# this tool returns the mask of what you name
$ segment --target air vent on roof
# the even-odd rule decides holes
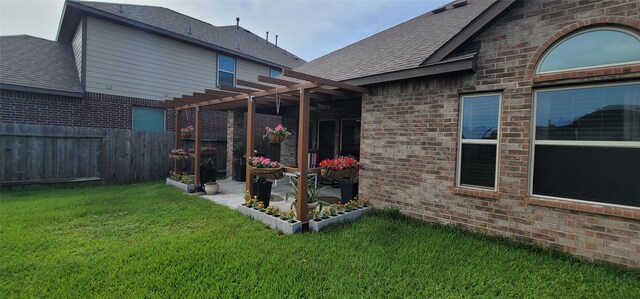
[[[453,3],[453,7],[456,8],[464,6],[468,4],[468,1],[466,0],[460,0]]]
[[[275,45],[277,48],[278,44],[278,35],[275,35]]]
[[[432,10],[433,15],[434,14],[437,14],[445,11],[446,9],[446,7],[445,6]]]
[[[192,28],[190,25],[188,29],[188,34],[191,35],[192,35]]]
[[[121,3],[119,6],[119,13],[123,13],[123,6]]]
[[[266,31],[266,39],[265,44],[268,44],[269,37],[269,33],[270,32]]]
[[[239,24],[240,18],[238,17],[236,17],[236,30],[240,29],[239,28]]]

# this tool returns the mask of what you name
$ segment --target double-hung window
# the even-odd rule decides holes
[[[457,185],[460,186],[496,190],[497,176],[498,146],[498,142],[500,118],[500,104],[501,98],[500,94],[481,94],[479,95],[466,95],[461,97],[460,120],[460,126],[458,148],[458,158]]]
[[[218,85],[220,86],[224,85],[229,86],[235,86],[236,66],[236,60],[231,57],[219,54],[218,57]]]

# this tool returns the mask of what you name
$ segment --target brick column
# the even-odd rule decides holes
[[[237,145],[245,145],[246,141],[246,124],[243,111],[228,111],[227,118],[227,152],[226,175],[228,178],[232,177],[233,164],[234,160],[233,153],[233,147]]]

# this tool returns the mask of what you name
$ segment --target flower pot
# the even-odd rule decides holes
[[[181,133],[181,137],[184,139],[189,139],[193,137],[193,134],[191,133]]]
[[[246,179],[246,169],[245,164],[239,162],[235,162],[234,164],[233,162],[233,180],[235,181],[244,182]]]
[[[348,182],[341,182],[340,184],[341,196],[341,203],[344,204],[348,202],[358,195],[358,183]]]
[[[268,137],[271,144],[281,144],[283,141],[285,137],[285,135],[269,135]]]
[[[282,178],[284,175],[283,167],[275,168],[256,168],[249,165],[249,170],[250,168],[251,173],[257,177],[268,179],[272,179],[276,180]]]
[[[204,188],[207,195],[211,195],[216,194],[219,192],[219,184],[217,183],[206,183],[208,184],[204,184]]]
[[[326,178],[329,179],[339,179],[356,176],[355,175],[358,170],[354,168],[350,168],[346,169],[339,170],[327,169],[322,169],[321,171],[321,175]]]
[[[269,181],[263,180],[256,182],[256,192],[257,190],[258,201],[264,202],[263,203],[265,208],[269,206],[270,200],[271,191],[273,183]]]
[[[215,183],[217,179],[217,170],[213,169],[214,170],[201,170],[200,173],[200,179],[202,183],[202,187],[204,187],[205,183],[210,182],[211,182]]]

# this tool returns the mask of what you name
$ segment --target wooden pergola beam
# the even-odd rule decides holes
[[[239,79],[236,80],[237,85],[241,85],[244,86],[261,90],[268,90],[273,88],[276,86],[271,86],[245,80]]]
[[[217,90],[205,89],[205,94],[217,96],[222,97],[232,96],[240,94],[241,93],[227,91]]]
[[[308,187],[308,170],[309,166],[308,155],[309,130],[310,102],[310,90],[301,88],[300,93],[299,118],[298,129],[298,175],[299,173],[298,180],[296,203],[296,213],[298,220],[304,223],[308,221],[308,207],[307,205],[308,195],[307,191]]]
[[[368,94],[368,89],[361,87],[345,83],[311,75],[290,70],[284,68],[283,72],[283,76],[285,76],[302,80],[318,83],[323,85],[327,85],[352,91],[365,94]]]
[[[194,135],[195,133],[194,152],[195,157],[194,160],[194,172],[195,178],[194,183],[198,189],[201,185],[200,165],[200,161],[201,139],[201,114],[200,107],[196,105],[195,110],[195,130]]]
[[[267,83],[285,86],[290,86],[296,84],[298,84],[298,82],[295,82],[281,79],[269,77],[261,75],[258,76],[258,81]]]
[[[250,96],[247,101],[247,125],[246,132],[247,136],[246,145],[246,155],[247,159],[253,156],[254,142],[254,138],[255,124],[254,120],[256,112],[254,99]],[[245,166],[246,168],[246,179],[245,177],[246,185],[246,189],[252,197],[255,193],[253,181],[251,172],[249,168],[249,163],[247,162]]]

